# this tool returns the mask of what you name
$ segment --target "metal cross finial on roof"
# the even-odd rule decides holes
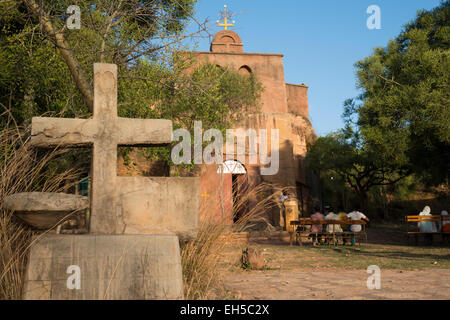
[[[224,27],[224,30],[227,30],[229,26],[230,27],[235,26],[235,21],[231,21],[233,22],[230,24],[228,23],[228,19],[232,17],[232,12],[228,12],[227,10],[227,6],[225,4],[224,7],[224,11],[222,11],[220,12],[220,16],[224,21],[222,24],[218,19],[217,22],[218,26],[223,27]]]

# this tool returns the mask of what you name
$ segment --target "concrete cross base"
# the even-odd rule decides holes
[[[31,248],[23,294],[24,299],[58,300],[113,299],[135,300],[140,299],[183,299],[183,284],[180,251],[178,237],[174,235],[46,235],[39,238],[34,238],[35,242]]]

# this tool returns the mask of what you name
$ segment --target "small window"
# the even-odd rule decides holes
[[[217,173],[221,173],[223,167],[223,172],[224,174],[228,173],[235,174],[245,174],[246,172],[246,170],[243,164],[242,165],[239,161],[233,160],[227,160],[218,168]]]

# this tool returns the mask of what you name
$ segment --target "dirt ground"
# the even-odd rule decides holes
[[[285,243],[268,243],[254,242],[249,245],[260,249],[266,261],[266,268],[262,270],[243,270],[239,263],[240,253],[247,245],[237,245],[228,247],[221,260],[221,279],[217,290],[221,299],[263,299],[300,300],[323,299],[329,300],[352,299],[372,300],[377,299],[450,299],[450,245],[437,242],[432,246],[407,246],[403,230],[398,226],[383,226],[374,226],[368,230],[369,243],[359,246],[327,246],[313,247],[307,243],[302,246],[290,246]],[[367,280],[371,275],[366,272],[369,265],[377,265],[381,271],[381,289],[368,289]]]

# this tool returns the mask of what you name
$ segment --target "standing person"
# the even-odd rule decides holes
[[[281,195],[279,196],[280,206],[281,204],[281,209],[280,220],[283,221],[279,223],[283,225],[281,226],[285,226],[285,209],[284,202],[287,200],[288,196],[286,191],[283,191]]]
[[[353,221],[358,221],[363,220],[367,222],[367,223],[370,221],[368,217],[367,217],[361,212],[356,209],[355,210],[351,212],[346,216]],[[360,225],[351,225],[350,227],[350,231],[354,233],[357,232],[361,232],[362,228],[362,226]],[[353,233],[351,236],[351,245],[354,245],[355,243],[355,238]]]
[[[287,193],[288,192],[279,190],[272,194],[273,200],[273,201],[279,209],[278,212],[275,209],[273,212],[273,217],[272,217],[274,225],[277,226],[277,225],[283,228],[285,227],[284,210],[284,202],[288,197],[287,198]]]
[[[312,225],[310,230],[311,232],[310,236],[312,237],[313,245],[314,246],[315,246],[319,243],[317,242],[321,243],[322,239],[321,238],[318,242],[317,235],[317,233],[321,233],[323,229],[322,225]],[[324,218],[324,215],[320,212],[320,208],[319,207],[315,207],[314,210],[314,214],[311,215],[311,219],[316,221],[325,219]]]

